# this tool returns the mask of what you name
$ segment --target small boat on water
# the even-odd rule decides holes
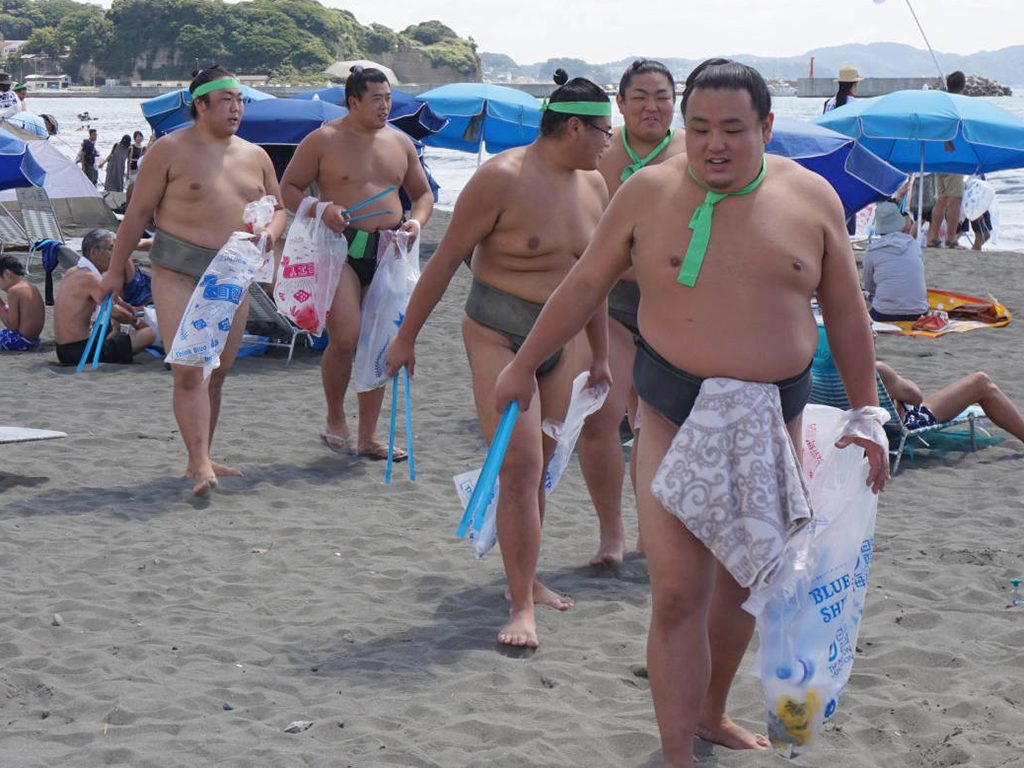
[[[87,110],[78,114],[79,121],[84,122],[89,122],[94,120],[97,118],[93,118]]]
[[[772,78],[767,81],[769,91],[772,96],[797,96],[797,88],[787,81],[782,79]]]

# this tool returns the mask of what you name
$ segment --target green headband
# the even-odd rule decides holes
[[[216,90],[225,89],[241,89],[242,85],[236,78],[230,77],[227,77],[216,80],[210,81],[199,86],[192,92],[193,99],[200,97]]]
[[[23,83],[15,86],[14,86],[12,90],[16,91],[23,90],[27,89],[27,84]]]
[[[601,102],[591,101],[567,101],[549,102],[546,98],[539,111],[549,111],[579,116],[606,117],[611,117],[612,113],[610,101]]]

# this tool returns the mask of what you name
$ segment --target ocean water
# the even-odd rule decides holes
[[[104,155],[121,136],[141,129],[148,138],[149,128],[142,116],[139,100],[82,98],[50,99],[30,97],[30,111],[51,114],[60,122],[60,133],[50,140],[69,157],[75,157],[85,132],[85,124],[78,120],[78,114],[88,111],[94,119],[90,125],[98,130],[98,147]],[[997,191],[998,227],[995,240],[987,247],[1024,252],[1024,168],[991,174],[987,177]],[[477,155],[447,150],[428,148],[426,158],[433,175],[440,184],[439,208],[451,209],[460,191],[477,166]],[[822,100],[791,97],[777,97],[772,100],[776,115],[810,120],[820,114]],[[1024,119],[1024,87],[1016,87],[1014,97],[994,97],[988,100]],[[613,123],[621,122],[620,116],[616,114]]]

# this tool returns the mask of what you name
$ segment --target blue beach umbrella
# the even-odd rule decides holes
[[[853,138],[815,124],[792,118],[775,117],[772,139],[766,147],[766,152],[790,158],[804,167],[824,177],[836,191],[843,204],[847,219],[869,203],[890,198],[906,180],[906,175],[858,144]]]
[[[448,120],[434,112],[427,103],[400,90],[391,90],[392,104],[388,119],[391,125],[401,130],[416,140],[421,141],[428,136],[441,130],[448,124]],[[319,100],[341,105],[345,104],[345,88],[338,86],[313,90],[294,95],[290,98],[304,100]]]
[[[190,112],[191,95],[186,87],[142,102],[140,106],[144,117],[150,125],[157,137],[192,124]],[[242,87],[243,99],[246,104],[276,98],[271,95],[243,85]]]
[[[820,117],[815,122],[856,139],[858,143],[901,170],[907,171],[973,174],[1024,167],[1024,120],[982,99],[936,91],[903,90],[872,99],[858,99]],[[922,207],[923,186],[919,185],[918,221]]]
[[[308,134],[328,122],[345,116],[348,112],[345,108],[327,101],[317,100],[276,99],[271,98],[246,105],[237,134],[242,138],[257,144],[296,145]]]
[[[1011,113],[983,99],[935,91],[904,90],[869,99],[859,99],[817,118],[814,122],[854,138],[862,145],[901,170],[910,172],[922,169],[933,172],[966,174],[983,173],[1024,167],[1024,121]]]
[[[484,146],[492,153],[531,143],[538,135],[541,115],[539,101],[523,91],[487,83],[457,83],[438,87],[420,95],[419,99],[428,103],[434,112],[449,119],[448,126],[425,140],[426,145],[472,152],[481,152]]]
[[[45,171],[36,160],[28,149],[29,144],[0,129],[0,189],[6,189],[35,186],[42,186],[45,179]]]
[[[276,149],[280,147],[295,147],[310,133],[328,122],[345,116],[349,112],[345,108],[324,100],[271,99],[257,102],[246,106],[237,134],[241,138],[262,146],[270,153],[280,177],[294,151]],[[423,144],[410,137],[424,170],[436,201],[438,187],[423,159]]]

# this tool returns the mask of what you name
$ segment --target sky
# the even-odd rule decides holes
[[[702,58],[715,55],[796,56],[814,48],[854,43],[897,42],[925,49],[923,39],[906,0],[692,0],[517,0],[513,3],[490,0],[321,0],[324,5],[350,10],[362,24],[378,22],[397,30],[425,20],[438,19],[464,37],[473,37],[481,51],[508,54],[520,64],[539,62],[556,57],[580,58],[592,63],[603,63],[633,56]],[[1024,0],[909,0],[933,48],[938,52],[966,54],[1024,44]]]

